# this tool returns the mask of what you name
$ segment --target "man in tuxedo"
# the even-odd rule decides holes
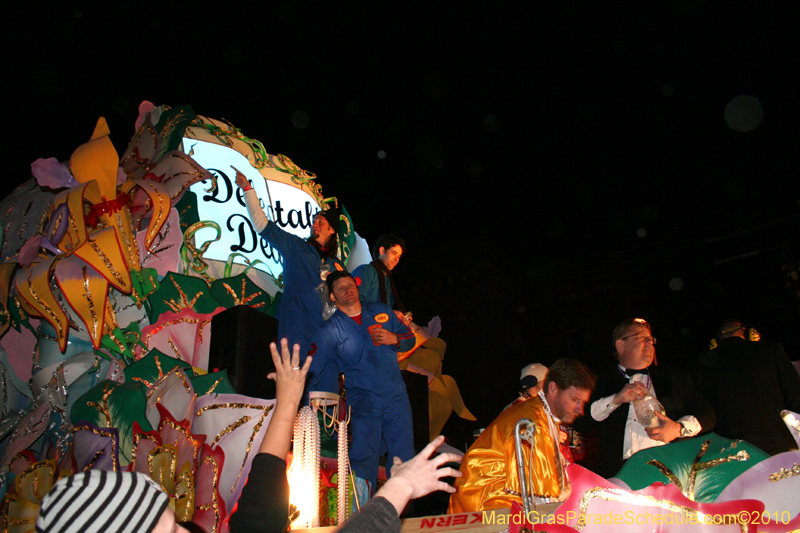
[[[618,365],[598,377],[597,386],[590,401],[590,416],[583,419],[584,424],[577,429],[585,431],[596,425],[599,436],[599,458],[595,469],[598,474],[606,478],[614,476],[629,457],[640,450],[669,443],[677,439],[689,437],[710,431],[714,428],[716,417],[708,402],[697,393],[690,377],[685,371],[653,365],[656,340],[652,335],[651,326],[643,319],[637,318],[623,321],[613,331],[612,340]],[[656,413],[661,424],[657,427],[645,427],[637,418],[633,402],[644,397],[648,393],[657,398],[664,407],[666,414]]]
[[[782,343],[762,341],[754,329],[737,320],[726,320],[717,331],[718,346],[705,352],[690,367],[690,371],[699,391],[709,402],[717,413],[716,432],[723,436],[734,439],[742,439],[757,446],[772,455],[797,448],[797,444],[780,415],[786,409],[800,413],[800,377],[786,355]]]

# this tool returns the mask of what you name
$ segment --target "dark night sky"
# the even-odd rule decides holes
[[[274,153],[286,154],[306,170],[316,173],[326,195],[338,196],[352,214],[358,232],[370,241],[385,231],[405,235],[411,247],[396,273],[403,294],[419,319],[441,314],[449,350],[444,369],[460,381],[467,403],[484,423],[513,396],[520,366],[573,354],[600,371],[608,358],[610,329],[626,316],[646,316],[654,325],[661,360],[680,364],[697,355],[718,320],[736,314],[758,326],[766,338],[784,340],[792,358],[800,357],[798,299],[786,292],[781,264],[800,260],[798,188],[798,84],[797,18],[776,2],[714,3],[697,0],[612,4],[596,2],[476,3],[221,2],[190,13],[186,2],[166,7],[145,2],[62,3],[53,9],[32,2],[26,12],[7,16],[5,67],[7,155],[5,193],[30,177],[29,163],[40,156],[64,159],[91,135],[97,116],[107,116],[118,152],[125,150],[141,100],[170,105],[191,104],[200,115],[227,119]],[[726,124],[725,107],[742,94],[757,98],[763,117],[754,130],[736,132]],[[747,123],[753,112],[735,115]]]

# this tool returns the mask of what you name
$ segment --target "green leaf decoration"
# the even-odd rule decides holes
[[[272,299],[267,292],[242,273],[236,276],[228,278],[216,280],[212,285],[211,290],[211,295],[219,302],[228,309],[240,305],[247,305],[263,313],[268,309],[272,301]]]
[[[132,296],[137,303],[137,307],[141,308],[141,304],[147,305],[146,309],[149,313],[149,308],[147,298],[152,294],[157,291],[160,286],[156,269],[152,268],[143,268],[138,271],[131,271],[131,277],[133,289]]]
[[[197,196],[194,192],[187,190],[175,206],[180,218],[180,227],[182,234],[191,226],[200,221],[199,217]]]
[[[196,395],[201,396],[207,394],[238,394],[232,386],[227,375],[227,372],[224,368],[223,370],[190,378],[191,383]]]
[[[146,348],[141,341],[142,334],[138,322],[132,322],[125,329],[115,328],[110,332],[104,335],[101,339],[101,346],[107,349],[114,354],[117,354],[129,361],[135,360],[134,348],[138,344]],[[106,354],[99,350],[95,352],[103,357],[108,358]]]
[[[179,149],[181,143],[186,129],[197,116],[190,105],[184,105],[163,110],[157,125],[159,131],[160,141],[159,152],[153,160],[156,161],[160,159],[167,153]]]
[[[342,205],[340,212],[340,229],[338,234],[339,238],[339,249],[341,260],[346,266],[355,240],[355,234],[352,219],[342,203]]]
[[[13,291],[7,302],[7,309],[10,321],[10,324],[16,331],[21,332],[21,328],[25,327],[38,336],[38,334],[34,328],[30,324],[28,314],[21,308],[16,291]]]
[[[171,272],[161,281],[159,289],[148,297],[151,309],[148,313],[151,325],[157,323],[159,316],[165,312],[170,311],[176,313],[187,307],[201,314],[207,314],[222,306],[211,294],[209,287],[203,279]]]
[[[135,381],[122,384],[108,380],[104,380],[76,400],[71,412],[71,420],[74,426],[82,422],[88,422],[98,427],[109,427],[118,429],[120,448],[119,453],[121,464],[129,464],[132,458],[133,430],[133,423],[137,422],[144,431],[151,431],[152,427],[146,417],[147,389],[143,384]]]
[[[627,483],[632,490],[639,490],[657,482],[675,484],[688,499],[711,504],[730,482],[744,472],[770,456],[757,447],[744,441],[727,439],[714,433],[705,435],[643,450],[635,454],[627,461],[616,477]]]
[[[282,298],[282,292],[279,292],[274,295],[273,300],[270,306],[265,309],[264,312],[267,316],[275,317],[279,305]]]
[[[139,360],[125,368],[124,373],[126,382],[137,382],[141,383],[147,387],[152,387],[162,378],[174,368],[179,367],[185,371],[187,375],[192,376],[192,366],[188,363],[169,356],[156,349],[153,349]]]

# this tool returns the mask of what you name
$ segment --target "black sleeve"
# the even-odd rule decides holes
[[[249,477],[231,517],[229,523],[230,533],[281,533],[287,531],[289,524],[289,488],[286,476],[286,464],[285,460],[267,453],[258,453],[253,460]]]
[[[776,363],[778,375],[778,379],[781,389],[781,393],[786,406],[790,410],[794,412],[800,413],[800,375],[785,353],[784,349],[781,343],[777,343],[776,352]]]
[[[706,399],[695,389],[693,381],[688,372],[683,372],[684,387],[683,390],[683,401],[687,414],[695,417],[701,425],[701,435],[713,431],[716,425],[716,413]]]
[[[401,522],[394,507],[389,501],[379,496],[372,499],[356,514],[349,519],[342,528],[338,530],[338,533],[371,533],[376,532],[399,533],[401,528]]]

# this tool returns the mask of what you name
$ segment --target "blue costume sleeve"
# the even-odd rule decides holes
[[[379,280],[375,268],[370,264],[363,264],[356,268],[353,273],[353,277],[357,280],[360,301],[365,302],[380,302]]]
[[[308,372],[309,377],[307,390],[312,391],[318,390],[318,386],[322,375],[332,367],[339,367],[335,359],[336,340],[333,333],[333,328],[329,328],[323,327],[314,335],[310,350],[308,355],[312,356],[312,362]],[[336,373],[338,376],[338,368],[336,368]]]
[[[285,288],[275,317],[279,320],[278,333],[280,338],[287,338],[290,343],[299,343],[301,347],[301,361],[305,360],[311,345],[311,341],[315,333],[324,324],[323,311],[323,291],[317,288],[324,289],[321,272],[322,261],[317,250],[303,239],[285,231],[275,223],[270,223],[259,235],[280,253],[282,263]],[[336,258],[327,258],[324,262],[331,271],[345,269]],[[322,383],[328,388],[334,388],[334,383]]]
[[[306,251],[308,243],[303,239],[284,230],[276,223],[270,222],[260,235],[279,251],[283,257],[292,254],[298,254]]]

